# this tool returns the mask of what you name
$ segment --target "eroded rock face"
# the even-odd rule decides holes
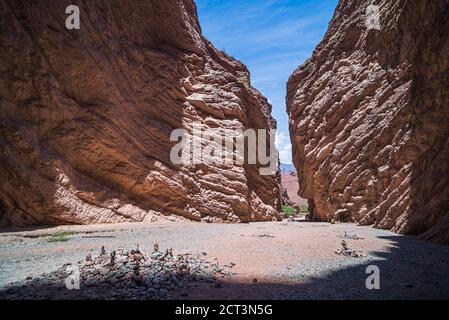
[[[449,1],[395,1],[341,0],[326,36],[309,60],[294,72],[288,83],[287,101],[295,164],[300,182],[300,195],[309,199],[315,218],[321,220],[354,221],[403,233],[419,234],[427,231],[425,236],[436,241],[449,243],[448,213],[449,209],[449,70],[449,18]],[[377,26],[375,20],[367,23],[367,9],[370,4],[378,5],[380,19]]]
[[[108,1],[70,1],[50,0],[37,2],[0,0],[0,180],[0,225],[15,225],[79,223],[83,224],[131,221],[152,221],[171,215],[195,220],[220,221],[259,221],[276,219],[280,216],[279,175],[261,176],[256,165],[174,165],[170,159],[170,151],[175,142],[169,141],[172,130],[180,128],[191,130],[191,123],[198,122],[209,128],[234,129],[258,128],[273,129],[277,125],[270,115],[271,108],[266,99],[250,86],[249,74],[245,66],[217,50],[202,36],[194,3],[189,0]],[[81,30],[67,30],[65,9],[70,4],[79,5],[81,12]]]

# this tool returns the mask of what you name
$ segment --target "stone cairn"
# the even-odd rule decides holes
[[[222,280],[231,278],[235,274],[226,269],[231,268],[236,264],[231,264],[221,267],[216,259],[212,263],[205,259],[207,253],[195,254],[188,253],[175,255],[171,248],[161,251],[158,244],[154,244],[154,251],[148,254],[139,249],[139,245],[135,250],[127,251],[121,247],[108,253],[103,246],[99,255],[95,257],[90,253],[78,265],[66,264],[50,274],[43,274],[38,277],[28,277],[26,281],[13,283],[0,293],[0,298],[9,299],[149,299],[153,300],[168,299],[174,299],[188,296],[190,290],[202,283],[210,284],[210,288],[217,289],[222,287]],[[68,290],[67,281],[77,273],[79,277],[79,289]],[[78,270],[74,274],[73,270]]]

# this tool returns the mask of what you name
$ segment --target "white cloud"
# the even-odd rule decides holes
[[[286,164],[292,164],[292,146],[290,140],[289,135],[284,132],[278,132],[276,135],[276,146],[278,149],[281,163]]]

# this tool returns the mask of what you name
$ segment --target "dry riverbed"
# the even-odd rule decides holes
[[[22,231],[0,231],[0,298],[91,299],[278,299],[382,299],[449,298],[449,247],[431,244],[413,237],[397,235],[388,231],[347,224],[284,222],[233,224],[177,223],[104,225],[94,226],[69,226]],[[81,267],[80,290],[66,290],[64,280],[69,274],[64,271],[68,264]],[[377,265],[380,269],[380,290],[367,290],[365,285],[367,265]],[[111,253],[115,257],[111,265]]]

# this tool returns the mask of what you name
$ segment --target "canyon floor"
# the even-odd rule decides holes
[[[0,234],[0,298],[22,298],[21,293],[26,279],[38,278],[59,268],[67,262],[75,263],[99,252],[102,246],[109,251],[121,247],[131,250],[139,246],[140,250],[150,252],[154,251],[154,244],[158,243],[161,251],[172,247],[173,252],[197,254],[206,260],[228,266],[233,275],[220,280],[221,286],[216,286],[203,282],[196,283],[182,295],[182,299],[418,299],[449,299],[449,247],[422,241],[415,237],[398,235],[388,231],[348,224],[311,223],[300,220],[292,222],[285,220],[281,222],[239,224],[173,223],[100,225],[94,226],[66,226],[28,230],[2,230]],[[367,265],[377,265],[380,269],[380,290],[368,290],[365,285]],[[342,248],[343,239],[350,249],[356,250],[359,256],[348,256],[335,253]],[[50,242],[51,236],[63,232],[70,236],[62,242]],[[40,287],[41,299],[61,298]],[[110,290],[89,297],[94,298],[113,298]],[[175,287],[171,296],[174,300],[180,298]],[[4,292],[8,289],[15,294],[9,296]]]

